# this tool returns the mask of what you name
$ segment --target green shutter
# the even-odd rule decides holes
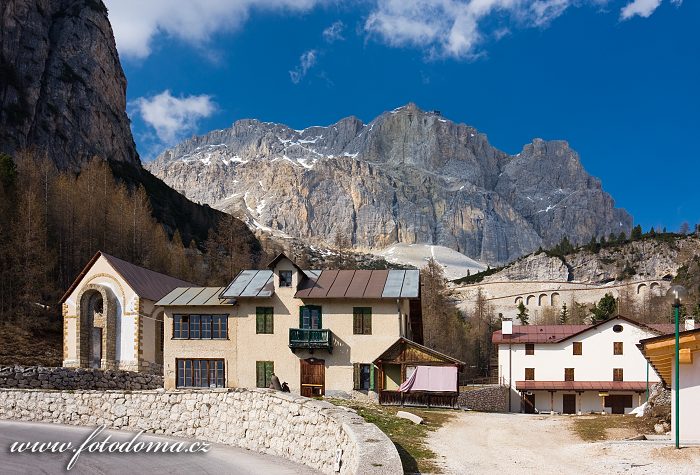
[[[360,364],[358,363],[353,363],[353,388],[354,390],[358,390],[360,389],[361,381]]]
[[[259,387],[265,387],[265,382],[264,378],[265,374],[265,362],[259,361],[257,362],[256,363],[256,386]]]
[[[359,307],[358,309],[357,307],[353,309],[353,333],[357,335],[362,333],[362,316]]]
[[[372,334],[372,312],[371,308],[365,308],[363,314],[364,312],[363,319],[363,334],[370,335]]]
[[[257,306],[256,311],[256,333],[261,334],[259,333],[264,333],[264,327],[263,316],[261,312],[261,308]]]
[[[370,363],[370,385],[369,389],[373,391],[375,390],[375,365]]]
[[[271,382],[271,377],[274,372],[274,362],[273,362],[267,361],[269,362],[265,362],[265,387],[269,387],[269,386]]]
[[[265,332],[271,334],[275,333],[274,332],[274,311],[272,307],[267,308],[267,309],[265,321]]]

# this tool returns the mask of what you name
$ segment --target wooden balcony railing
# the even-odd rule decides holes
[[[326,329],[310,329],[290,328],[289,333],[289,346],[292,350],[299,349],[307,349],[311,350],[318,349],[324,349],[331,353],[332,351],[332,334],[330,330]]]

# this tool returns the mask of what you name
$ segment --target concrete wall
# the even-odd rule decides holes
[[[60,392],[0,389],[0,419],[10,419],[80,425],[106,425],[113,428],[176,436],[232,445],[289,459],[328,474],[333,474],[337,450],[342,449],[340,474],[398,474],[403,472],[399,455],[393,443],[375,425],[367,423],[354,412],[328,403],[267,390],[142,391],[129,392],[115,391],[100,392],[93,391]]]
[[[647,361],[635,346],[641,339],[656,336],[656,334],[623,320],[613,319],[578,336],[560,343],[536,344],[533,355],[525,355],[525,344],[513,344],[510,351],[508,344],[500,344],[498,348],[499,370],[499,381],[503,384],[512,387],[511,402],[511,411],[520,412],[520,395],[515,391],[516,381],[525,381],[525,368],[535,368],[535,381],[564,381],[565,368],[574,368],[574,381],[613,381],[613,368],[623,368],[623,381],[647,381]],[[582,412],[602,411],[596,391],[594,400],[585,395],[581,407]],[[623,355],[614,355],[613,342],[623,342]],[[651,384],[661,380],[654,369],[649,368],[649,380]],[[582,355],[573,355],[573,342],[582,342]],[[561,408],[561,393],[556,393],[554,404]],[[550,411],[550,402],[549,393],[545,391],[546,397],[545,410]],[[623,331],[619,333],[613,331],[614,325],[622,325]],[[538,409],[540,409],[540,397],[536,395]],[[509,362],[509,351],[513,352]],[[509,372],[509,363],[513,369]],[[516,333],[518,326],[513,326]],[[633,398],[634,404],[638,402]]]
[[[687,441],[700,442],[700,411],[698,411],[698,403],[700,400],[700,360],[700,351],[693,352],[693,364],[681,364],[679,377],[680,381],[680,432],[679,436],[681,441]],[[675,403],[675,364],[674,362],[671,396],[671,436],[675,441],[675,414],[676,410]]]

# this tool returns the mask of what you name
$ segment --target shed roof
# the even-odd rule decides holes
[[[156,306],[180,306],[184,305],[197,306],[213,306],[232,305],[236,301],[229,299],[223,299],[219,296],[224,287],[178,287],[156,302]]]
[[[516,389],[520,391],[527,390],[549,390],[578,391],[635,391],[639,392],[646,391],[646,381],[531,381],[527,381],[516,381]]]
[[[407,347],[412,348],[430,357],[430,360],[426,359],[426,361],[435,362],[435,360],[446,364],[463,366],[465,363],[457,359],[433,349],[417,343],[411,340],[401,337],[384,351],[383,353],[374,360],[374,364],[379,364],[383,361],[393,361],[402,354]],[[412,363],[416,363],[416,361],[411,361]]]
[[[660,334],[666,333],[668,329],[674,326],[670,324],[644,324],[623,316],[617,316],[608,320],[592,325],[513,325],[513,334],[510,336],[504,336],[500,330],[493,333],[492,340],[493,344],[521,343],[533,343],[537,344],[558,343],[598,327],[604,324],[617,319],[622,320],[655,333]]]
[[[637,346],[648,361],[657,372],[666,386],[671,386],[673,360],[675,356],[675,332],[659,336],[641,340]],[[689,353],[690,361],[693,362],[693,353],[700,351],[700,328],[691,330],[679,332],[679,347],[681,351],[681,356],[684,356],[684,352]]]
[[[242,270],[235,278],[225,289],[221,294],[221,298],[256,297],[269,297],[273,295],[274,291],[273,274],[273,270]]]
[[[77,287],[89,270],[100,257],[103,257],[134,291],[138,296],[150,300],[156,301],[177,287],[191,286],[194,284],[167,275],[144,268],[102,252],[98,251],[91,259],[76,278],[61,299],[59,303],[63,303]]]

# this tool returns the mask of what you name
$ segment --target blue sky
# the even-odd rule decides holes
[[[139,152],[145,160],[191,134],[227,127],[238,118],[251,118],[284,123],[294,128],[329,124],[351,114],[367,122],[382,112],[412,101],[424,109],[437,109],[453,121],[471,124],[488,135],[492,145],[514,154],[535,137],[567,140],[580,155],[583,165],[646,231],[653,225],[677,230],[681,222],[700,223],[700,200],[697,186],[700,169],[700,2],[672,0],[365,0],[351,2],[315,0],[148,0],[107,0],[128,84],[129,111]]]

